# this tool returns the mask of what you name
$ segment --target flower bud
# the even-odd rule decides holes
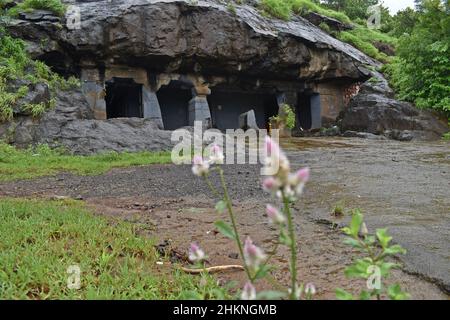
[[[286,219],[282,212],[276,208],[269,204],[266,207],[266,212],[271,223],[278,224],[282,224],[286,222]]]
[[[201,262],[204,260],[205,260],[206,256],[204,252],[196,243],[192,243],[189,250],[189,260],[194,263]]]
[[[251,282],[247,282],[245,285],[241,294],[241,300],[255,300],[256,298],[256,290],[252,283]]]
[[[192,171],[194,175],[199,176],[205,176],[209,171],[209,163],[206,161],[200,156],[196,155],[193,159],[193,164]]]

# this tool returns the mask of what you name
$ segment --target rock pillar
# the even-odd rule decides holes
[[[82,86],[82,90],[94,114],[94,118],[99,120],[103,120],[107,119],[106,105],[105,96],[106,95],[103,80],[101,79],[99,70],[95,68],[88,68],[82,69],[81,76]]]
[[[193,97],[189,102],[189,125],[192,126],[194,125],[194,121],[203,121],[203,128],[210,128],[212,124],[212,120],[207,98],[208,95],[211,94],[211,91],[207,85],[203,84],[201,85],[197,85],[192,89]]]
[[[142,86],[142,90],[143,112],[143,117],[146,119],[152,119],[157,125],[160,129],[164,129],[164,127],[160,105],[156,93],[146,86]]]

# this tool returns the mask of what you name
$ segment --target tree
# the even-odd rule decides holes
[[[324,0],[323,3],[326,6],[334,10],[341,11],[345,13],[352,19],[365,19],[368,17],[367,12],[369,7],[375,5],[379,4],[380,0]]]
[[[402,99],[415,102],[418,107],[431,108],[445,112],[450,118],[450,32],[450,15],[448,15],[449,4],[444,4],[439,0],[426,0],[422,2],[423,9],[418,15],[416,23],[411,32],[400,37],[397,52],[398,57],[394,63],[387,67],[393,85]]]

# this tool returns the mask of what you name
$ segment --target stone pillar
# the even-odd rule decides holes
[[[194,125],[194,121],[203,121],[203,128],[210,128],[212,124],[212,119],[207,99],[207,96],[212,92],[207,85],[196,85],[192,90],[193,94],[193,98],[189,102],[189,125],[192,126]]]
[[[320,94],[314,94],[310,97],[311,107],[311,129],[320,129],[322,126],[322,116],[321,99]]]
[[[143,113],[144,119],[152,119],[157,124],[160,129],[164,129],[164,126],[162,117],[161,110],[158,99],[156,93],[149,88],[143,85],[142,88]]]
[[[82,86],[82,90],[92,110],[94,115],[94,119],[103,120],[107,119],[106,107],[104,83],[100,78],[100,74],[98,69],[92,68],[82,69],[81,76]]]

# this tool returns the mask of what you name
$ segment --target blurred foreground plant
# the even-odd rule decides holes
[[[348,244],[364,255],[364,258],[355,259],[353,263],[345,269],[345,275],[350,278],[358,278],[367,280],[367,290],[362,290],[359,295],[356,297],[342,289],[337,289],[336,294],[337,298],[343,300],[352,300],[356,299],[367,300],[374,298],[380,300],[385,291],[388,297],[393,300],[403,300],[409,298],[409,295],[401,290],[400,286],[396,284],[389,286],[386,291],[383,281],[389,276],[391,269],[400,267],[395,263],[387,261],[388,258],[399,254],[405,254],[406,250],[399,245],[390,245],[392,237],[388,235],[387,229],[377,229],[375,235],[370,235],[364,222],[362,213],[358,210],[354,210],[352,214],[352,219],[350,225],[342,230],[348,236],[344,243]]]

